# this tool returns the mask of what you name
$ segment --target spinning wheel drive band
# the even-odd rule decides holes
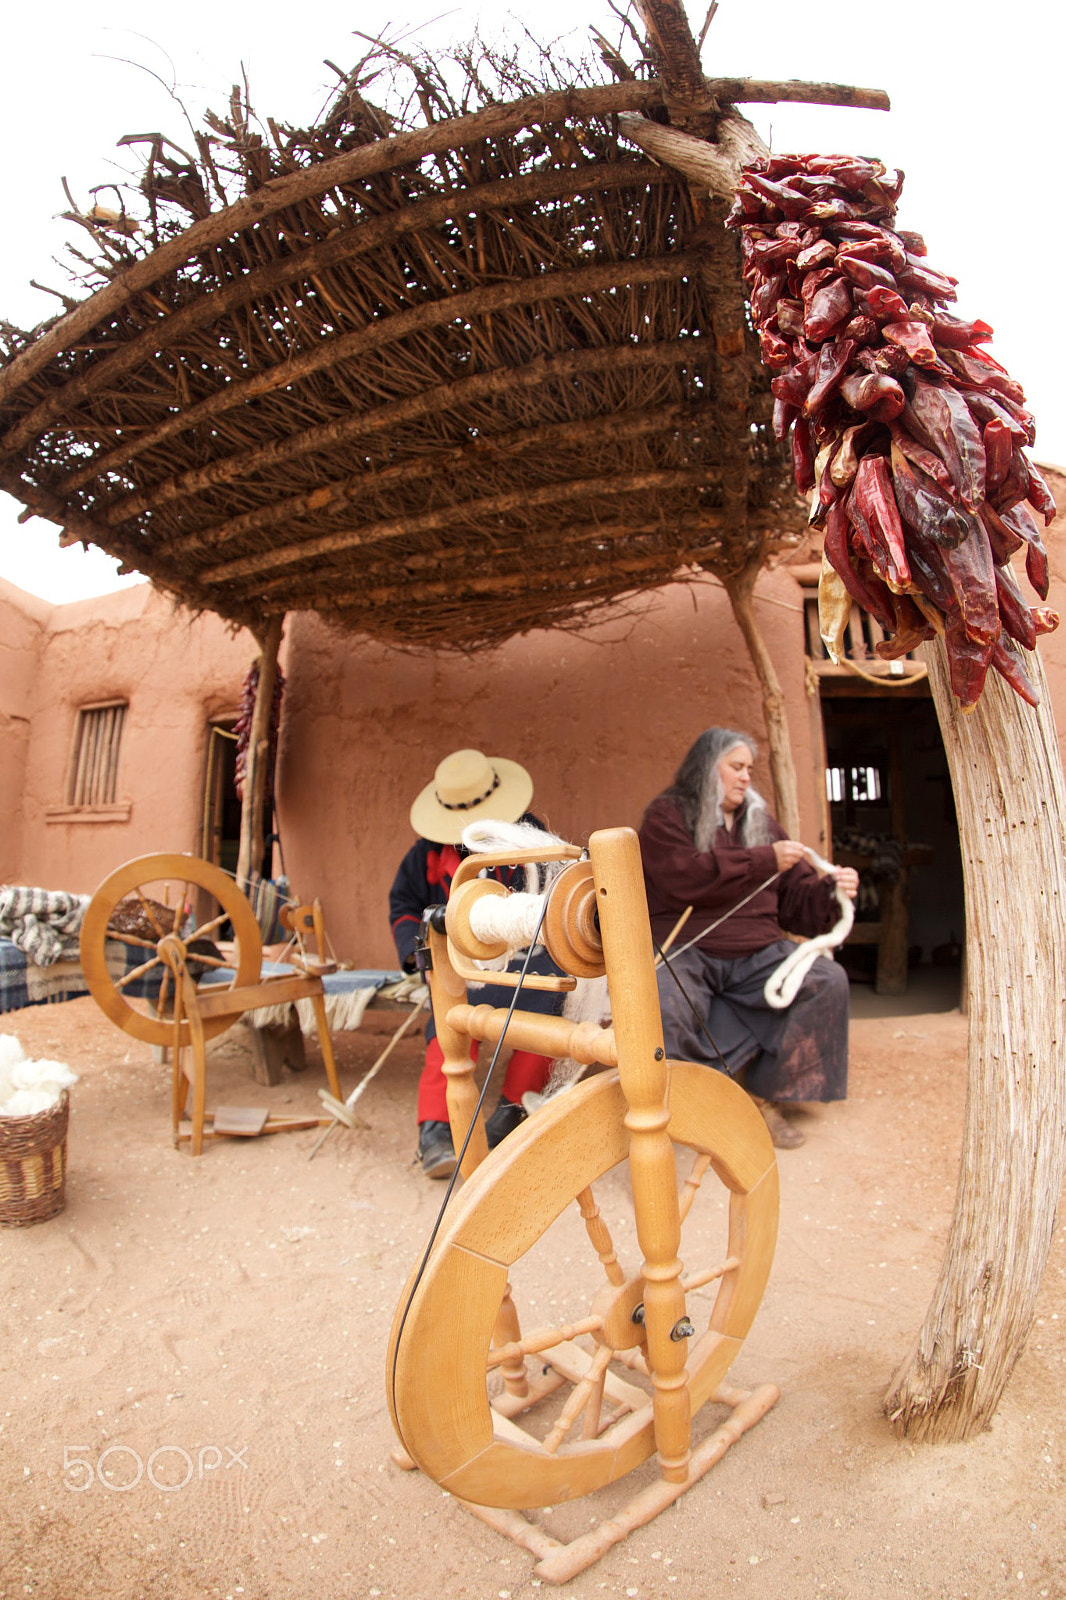
[[[186,951],[196,938],[211,938],[226,920],[231,926],[235,951],[231,961],[190,955],[190,962],[235,969],[227,984],[203,985],[204,990],[244,987],[259,980],[263,942],[251,906],[233,879],[211,863],[179,853],[162,853],[135,858],[115,870],[100,884],[87,908],[80,936],[81,962],[89,991],[105,1014],[123,1031],[146,1043],[165,1047],[174,1045],[174,1024],[166,1015],[138,1009],[125,990],[134,976],[159,968],[161,987],[159,1011],[165,1013],[167,996],[173,997],[173,979],[161,949],[164,940],[176,940]],[[131,896],[144,906],[147,923],[158,939],[146,938],[110,929],[108,923],[119,903]],[[106,943],[117,941],[143,950],[144,962],[132,973],[116,978],[107,969]],[[217,901],[221,910],[187,933],[180,933],[185,908],[194,890],[204,891]],[[162,884],[177,892],[169,923],[159,926],[163,919],[146,902],[158,902]],[[202,1025],[205,1038],[215,1037],[232,1024],[236,1016],[204,1017]],[[188,1019],[181,1022],[181,1045],[191,1043]]]
[[[593,1438],[578,1438],[552,1449],[492,1410],[485,1377],[497,1318],[508,1289],[509,1272],[572,1203],[579,1203],[591,1239],[590,1209],[604,1229],[590,1245],[589,1310],[603,1315],[597,1349],[641,1350],[642,1338],[633,1312],[643,1303],[643,1280],[595,1263],[609,1237],[587,1193],[591,1185],[630,1155],[627,1106],[616,1072],[589,1079],[553,1098],[500,1145],[469,1179],[453,1203],[404,1318],[415,1274],[406,1286],[389,1340],[390,1410],[398,1434],[413,1460],[443,1488],[477,1504],[517,1509],[556,1503],[611,1483],[649,1457],[656,1448],[652,1396]],[[778,1215],[778,1177],[773,1147],[763,1119],[746,1094],[726,1076],[691,1063],[669,1062],[668,1069],[669,1138],[673,1144],[710,1159],[704,1183],[719,1181],[729,1191],[728,1236],[720,1262],[685,1260],[685,1272],[702,1282],[725,1263],[709,1322],[688,1340],[685,1370],[693,1414],[711,1398],[742,1345],[760,1302],[773,1257]],[[551,1365],[553,1343],[566,1344],[571,1329],[558,1329],[558,1340],[538,1345],[536,1361]]]

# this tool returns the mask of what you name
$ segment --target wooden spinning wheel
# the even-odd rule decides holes
[[[206,1044],[249,1010],[310,998],[331,1092],[339,1100],[341,1092],[327,1022],[321,976],[304,972],[261,978],[262,940],[251,906],[234,881],[214,864],[183,854],[163,853],[136,858],[118,868],[101,883],[87,908],[80,936],[81,962],[87,985],[101,1009],[121,1030],[149,1044],[174,1048],[172,1111],[175,1142],[188,1136],[193,1155],[201,1152],[206,1120]],[[214,1132],[253,1133],[328,1123],[330,1118],[284,1119],[227,1107],[228,1120],[214,1113]],[[143,952],[143,961],[118,977],[108,967],[107,944],[114,940]],[[226,925],[233,947],[224,955],[210,947]],[[193,1095],[189,1134],[179,1132],[190,1088]],[[193,913],[206,897],[213,903],[208,916],[198,922]],[[147,1001],[132,997],[135,983],[152,995]],[[208,981],[211,971],[225,971],[226,977]]]
[[[424,1265],[413,1273],[396,1312],[389,1350],[389,1400],[393,1421],[408,1458],[487,1520],[539,1555],[538,1574],[554,1582],[568,1579],[690,1487],[778,1398],[772,1384],[745,1395],[721,1383],[743,1342],[765,1289],[777,1234],[777,1164],[765,1122],[746,1094],[729,1079],[702,1066],[665,1060],[638,845],[630,829],[593,835],[589,863],[576,863],[561,874],[544,913],[544,939],[559,965],[588,974],[606,967],[615,1021],[608,1030],[515,1010],[507,1029],[508,1044],[616,1069],[586,1080],[548,1101],[486,1159],[482,1128],[475,1128],[463,1167],[468,1181],[447,1213]],[[430,932],[431,984],[457,1150],[470,1124],[475,1098],[469,1055],[469,1038],[497,1041],[507,1013],[465,1003],[461,972],[490,946],[507,912],[476,870],[504,858],[478,855],[465,862],[454,880],[445,934]],[[511,1286],[526,1257],[567,1213],[587,1259],[587,1283],[567,1286],[576,1316],[523,1336]],[[614,1482],[656,1452],[662,1480],[605,1528],[564,1547],[517,1513],[519,1509],[556,1503]],[[639,1260],[627,1262],[600,1207],[594,1187],[628,1159]],[[691,1416],[712,1399],[730,1404],[733,1415],[709,1440],[692,1449]],[[524,938],[529,936],[530,896],[511,896]],[[691,1298],[712,1285],[711,1311],[698,1314]],[[706,1201],[715,1240],[708,1255]]]
[[[177,853],[148,855],[129,861],[110,874],[98,887],[87,909],[80,938],[81,963],[90,992],[106,1015],[122,1030],[147,1043],[164,1047],[174,1043],[174,1022],[166,1013],[172,1009],[174,989],[173,967],[166,961],[167,941],[178,941],[186,952],[195,941],[218,939],[221,926],[230,923],[234,953],[224,958],[206,953],[191,957],[204,974],[212,968],[234,969],[234,976],[223,986],[229,990],[257,982],[261,973],[262,941],[250,904],[233,879],[212,863]],[[107,966],[106,942],[115,941],[144,950],[144,962],[119,978],[113,977]],[[158,969],[159,996],[150,1003],[130,998],[130,985]],[[200,926],[186,927],[201,891],[215,901],[215,908]],[[204,1020],[204,1037],[212,1039],[232,1024],[234,1015]],[[138,932],[123,930],[122,905],[138,912]],[[191,1044],[190,1026],[187,1016],[181,1023],[181,1045]],[[217,986],[203,983],[202,975],[197,984],[198,995]]]

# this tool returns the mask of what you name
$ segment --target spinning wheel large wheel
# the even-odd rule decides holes
[[[112,872],[98,887],[87,909],[80,937],[81,962],[88,988],[102,1010],[123,1031],[154,1046],[174,1045],[174,1023],[165,1015],[174,998],[172,971],[164,956],[164,942],[181,945],[183,954],[198,940],[217,939],[221,926],[230,924],[234,953],[226,958],[193,950],[189,957],[201,970],[201,980],[211,968],[234,969],[225,984],[203,985],[204,989],[239,988],[255,983],[260,975],[262,948],[260,932],[248,900],[229,876],[209,862],[177,853],[161,853],[135,858]],[[117,978],[108,969],[106,946],[112,940],[143,951],[143,962]],[[140,928],[136,933],[112,929],[109,924],[123,901],[139,913]],[[129,991],[137,980],[148,980],[158,970],[159,988],[151,1001],[138,1002]],[[201,1025],[205,1039],[215,1037],[237,1019],[232,1016],[205,1017]],[[216,906],[199,925],[188,926],[191,912],[202,896],[196,891],[205,892]],[[187,1018],[181,1021],[180,1045],[192,1042]]]
[[[405,1314],[410,1287],[402,1297],[390,1340],[391,1406],[395,1427],[412,1458],[443,1487],[472,1502],[515,1509],[555,1503],[614,1482],[655,1450],[653,1396],[632,1382],[632,1368],[642,1369],[644,1280],[626,1274],[590,1187],[630,1153],[626,1103],[616,1073],[595,1077],[549,1102],[480,1166],[459,1195]],[[685,1220],[703,1179],[728,1190],[728,1220],[718,1260],[691,1261],[682,1235],[686,1291],[717,1280],[717,1292],[707,1325],[693,1329],[684,1370],[694,1412],[713,1396],[745,1338],[764,1291],[776,1237],[778,1206],[777,1166],[765,1123],[744,1092],[724,1076],[690,1063],[669,1063],[669,1136],[676,1150],[693,1154],[679,1203]],[[512,1269],[563,1212],[576,1202],[590,1240],[586,1317],[533,1334],[510,1348],[511,1361],[535,1355],[538,1365],[560,1363],[578,1381],[554,1429],[540,1440],[494,1410],[487,1395],[486,1370],[504,1364],[505,1350],[489,1350]],[[574,1334],[589,1335],[597,1343],[586,1373]],[[629,1369],[625,1382],[610,1381],[616,1359]],[[620,1405],[623,1414],[600,1430],[600,1416]],[[570,1427],[589,1436],[562,1442]],[[440,1379],[426,1387],[427,1367]]]

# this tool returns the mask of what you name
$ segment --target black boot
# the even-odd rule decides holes
[[[513,1103],[501,1096],[495,1109],[486,1123],[486,1136],[489,1149],[495,1148],[509,1134],[526,1119],[526,1113],[521,1105]]]
[[[449,1178],[454,1173],[456,1162],[449,1122],[440,1121],[426,1121],[419,1124],[419,1137],[418,1158],[421,1162],[424,1174],[435,1179]]]

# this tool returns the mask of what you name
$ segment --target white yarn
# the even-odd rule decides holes
[[[470,927],[477,938],[485,944],[505,943],[511,950],[528,947],[537,935],[544,904],[544,896],[536,894],[513,893],[507,896],[487,895],[473,903],[470,908]]]
[[[764,987],[764,999],[773,1009],[785,1009],[793,1002],[805,977],[816,959],[823,953],[840,945],[850,931],[854,921],[854,902],[838,885],[834,893],[841,913],[834,927],[824,934],[798,944],[768,978]],[[805,847],[811,863],[824,872],[832,871],[832,866],[809,847]]]

